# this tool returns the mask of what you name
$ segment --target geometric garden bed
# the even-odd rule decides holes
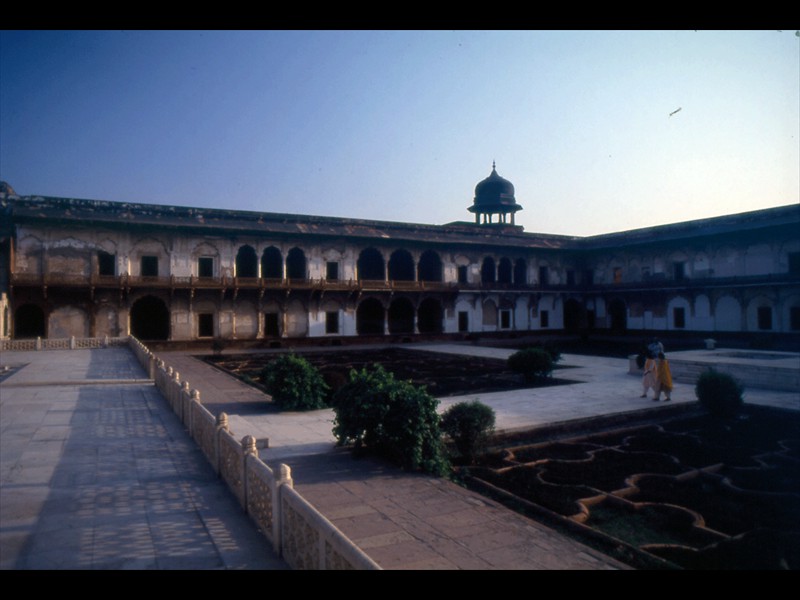
[[[747,406],[738,418],[722,421],[706,416],[682,418],[559,441],[515,445],[494,453],[476,466],[461,469],[467,484],[515,508],[552,520],[575,532],[583,534],[622,559],[641,566],[696,569],[800,569],[800,416],[794,411]]]

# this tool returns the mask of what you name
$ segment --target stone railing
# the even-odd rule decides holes
[[[127,336],[123,337],[79,338],[73,336],[69,338],[58,338],[54,339],[38,337],[34,339],[12,340],[4,339],[0,340],[0,351],[30,351],[53,350],[90,349],[104,348],[114,346],[125,346],[129,344],[129,339]]]
[[[290,567],[297,569],[380,569],[380,567],[294,490],[290,467],[280,464],[277,474],[258,457],[256,438],[247,435],[239,441],[229,428],[227,415],[223,412],[216,418],[200,403],[200,392],[190,388],[188,382],[181,381],[179,373],[152,354],[139,340],[130,337],[130,346],[140,364],[150,375],[159,390],[221,479],[226,482],[240,505]]]

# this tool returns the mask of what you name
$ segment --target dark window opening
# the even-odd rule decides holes
[[[140,340],[168,340],[170,333],[170,312],[163,300],[152,296],[146,296],[135,301],[131,307],[130,316],[131,331],[132,335]]]
[[[616,283],[621,283],[623,278],[622,269],[621,267],[615,267],[613,270],[613,282]]]
[[[458,311],[458,331],[462,333],[469,331],[469,313],[465,311]]]
[[[198,257],[198,276],[204,278],[210,278],[214,276],[214,261],[213,257]]]
[[[264,332],[265,336],[274,337],[280,337],[279,318],[279,314],[276,312],[269,312],[264,314]]]
[[[685,264],[682,262],[677,262],[673,264],[674,279],[678,281],[685,279]]]
[[[442,282],[443,278],[443,267],[442,262],[438,254],[434,251],[428,250],[421,255],[418,267],[418,281]]]
[[[261,260],[262,278],[269,279],[283,279],[283,265],[281,252],[275,246],[270,246],[264,250]]]
[[[433,298],[427,298],[420,304],[418,312],[418,328],[420,333],[441,333],[443,329],[442,323],[443,319],[443,312],[441,303],[437,300]]]
[[[527,262],[523,259],[518,259],[514,265],[514,284],[517,286],[523,286],[527,284]]]
[[[214,317],[213,313],[200,313],[198,316],[198,337],[205,338],[214,337]]]
[[[393,334],[404,333],[414,333],[414,307],[408,299],[404,298],[400,298],[393,301],[390,306],[388,312],[388,324],[389,332]]]
[[[589,269],[584,271],[584,283],[588,286],[593,285],[594,281],[594,271]]]
[[[464,284],[468,283],[468,266],[458,266],[457,271],[458,283],[464,283]]]
[[[356,313],[356,328],[359,335],[384,335],[385,310],[379,300],[372,298],[368,298],[361,302],[358,307]]]
[[[800,331],[800,306],[792,306],[790,309],[790,329],[793,331]]]
[[[358,280],[377,280],[381,281],[385,280],[385,267],[383,257],[379,251],[374,248],[367,248],[360,253],[357,263]]]
[[[507,258],[503,258],[499,261],[498,268],[498,283],[505,284],[511,284],[513,275],[512,274],[512,266],[511,261]]]
[[[326,334],[339,334],[339,316],[338,311],[329,311],[325,313],[326,320],[325,321],[325,330]]]
[[[543,328],[548,328],[549,326],[549,312],[544,310],[543,310],[539,312],[540,318],[540,327]]]
[[[415,268],[414,261],[410,253],[405,250],[401,249],[392,253],[388,264],[389,274],[389,279],[395,281],[413,281],[415,276]]]
[[[566,274],[567,280],[567,285],[572,286],[574,286],[576,281],[575,275],[575,271],[573,270],[567,270]]]
[[[235,262],[235,271],[236,277],[243,278],[254,278],[258,277],[258,260],[254,249],[248,245],[244,245],[238,250]]]
[[[673,310],[673,322],[675,328],[685,328],[685,309],[682,307],[674,307]]]
[[[307,264],[304,252],[298,248],[293,248],[287,253],[286,265],[287,279],[304,280],[307,278]]]
[[[501,321],[500,325],[501,329],[511,329],[511,311],[507,310],[500,310],[500,321]]]
[[[158,276],[158,256],[142,256],[141,259],[140,272],[141,276],[146,277],[154,277]]]
[[[116,255],[102,251],[98,252],[98,274],[102,276],[112,276],[116,275]]]
[[[757,312],[758,329],[763,330],[771,330],[773,326],[772,321],[772,307],[758,307]]]
[[[329,281],[334,281],[339,280],[339,264],[336,262],[332,262],[330,261],[326,263],[326,279]]]
[[[549,271],[547,266],[539,266],[539,283],[541,286],[545,286],[549,284]]]
[[[26,339],[40,337],[45,337],[46,328],[44,311],[38,306],[31,304],[25,304],[16,309],[15,313],[14,328],[14,339]]]
[[[789,252],[788,255],[788,259],[789,273],[793,275],[800,275],[800,252]]]
[[[481,270],[481,279],[482,283],[494,283],[496,280],[496,273],[495,262],[492,257],[486,257],[483,262]]]

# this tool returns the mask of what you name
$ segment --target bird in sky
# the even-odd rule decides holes
[[[680,111],[681,111],[681,107],[679,107],[679,108],[669,114],[669,117],[673,116],[675,114]]]

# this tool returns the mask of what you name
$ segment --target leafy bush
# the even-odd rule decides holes
[[[529,382],[533,381],[540,377],[549,377],[553,368],[553,361],[550,354],[545,350],[538,348],[527,348],[514,353],[508,359],[508,367],[513,371],[522,375]]]
[[[444,453],[436,408],[438,401],[420,387],[398,380],[379,365],[359,371],[351,370],[349,381],[334,395],[333,404],[335,415],[333,432],[340,445],[353,444],[358,451],[364,448],[387,458],[410,470],[420,470],[437,475],[445,475],[450,468]]]
[[[703,373],[698,377],[695,387],[695,394],[701,404],[713,415],[723,417],[735,416],[743,403],[743,386],[730,375],[712,370]]]
[[[556,347],[553,343],[548,341],[538,342],[534,344],[526,346],[525,349],[535,349],[542,350],[546,352],[550,355],[551,360],[553,364],[558,363],[562,358],[560,349]]]
[[[328,387],[323,380],[317,369],[305,359],[292,354],[283,354],[263,368],[261,375],[261,379],[267,391],[279,407],[284,410],[312,410],[326,407],[326,402]]]
[[[476,455],[480,452],[489,436],[494,429],[495,421],[495,413],[492,408],[476,400],[471,402],[460,402],[447,409],[442,416],[441,423],[441,430],[452,439],[459,453],[471,463],[475,460]]]

